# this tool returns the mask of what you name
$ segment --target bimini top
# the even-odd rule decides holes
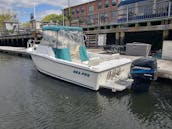
[[[44,32],[45,30],[58,31],[62,30],[69,31],[82,31],[84,30],[80,27],[76,27],[64,26],[59,26],[52,25],[48,26],[44,26],[42,29]]]
[[[122,0],[118,5],[118,7],[130,4],[142,1],[146,1],[144,0]]]

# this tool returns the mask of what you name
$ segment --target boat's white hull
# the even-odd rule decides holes
[[[113,76],[113,77],[115,76],[119,79],[120,77],[125,78],[127,79],[130,68],[130,63],[109,69],[99,72],[90,69],[79,67],[81,66],[74,65],[70,63],[64,62],[60,60],[43,56],[31,53],[30,52],[33,61],[39,71],[43,73],[54,77],[62,80],[82,86],[93,90],[97,90],[100,88],[101,84],[103,84]]]

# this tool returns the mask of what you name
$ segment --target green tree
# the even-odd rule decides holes
[[[0,28],[4,27],[3,26],[3,22],[7,21],[11,21],[13,18],[13,16],[9,14],[0,14]]]
[[[67,13],[67,18],[69,22],[70,27],[71,25],[71,23],[73,19],[72,14],[72,12],[70,10],[68,15]]]
[[[57,23],[61,25],[63,24],[63,15],[59,14],[61,15],[54,14],[50,14],[46,16],[42,19],[42,22],[50,22]],[[66,18],[65,17],[65,19],[66,19]]]
[[[21,25],[24,27],[29,28],[31,25],[31,23],[29,22],[25,22]]]

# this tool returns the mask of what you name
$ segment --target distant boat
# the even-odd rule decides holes
[[[43,29],[43,38],[40,43],[40,44],[28,49],[28,53],[30,53],[33,61],[38,70],[43,73],[65,81],[72,83],[94,90],[98,90],[102,87],[111,89],[114,91],[121,91],[125,89],[130,85],[131,85],[130,81],[126,81],[130,72],[131,60],[114,55],[108,55],[98,54],[87,52],[84,42],[84,35],[81,28],[77,27],[59,26],[44,26]]]

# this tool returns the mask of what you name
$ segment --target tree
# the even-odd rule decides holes
[[[30,22],[26,22],[22,24],[23,27],[28,28],[32,25],[31,24]]]
[[[4,27],[3,26],[3,22],[7,21],[11,21],[13,18],[14,17],[10,14],[0,14],[0,28]]]
[[[63,23],[63,15],[59,14],[61,15],[54,14],[50,14],[46,16],[42,19],[42,22],[49,22],[58,23],[60,25],[64,24]],[[65,17],[65,19],[66,19],[66,18]]]
[[[73,19],[72,14],[72,12],[70,10],[68,15],[67,13],[67,18],[69,22],[70,27],[71,25],[71,23]]]

